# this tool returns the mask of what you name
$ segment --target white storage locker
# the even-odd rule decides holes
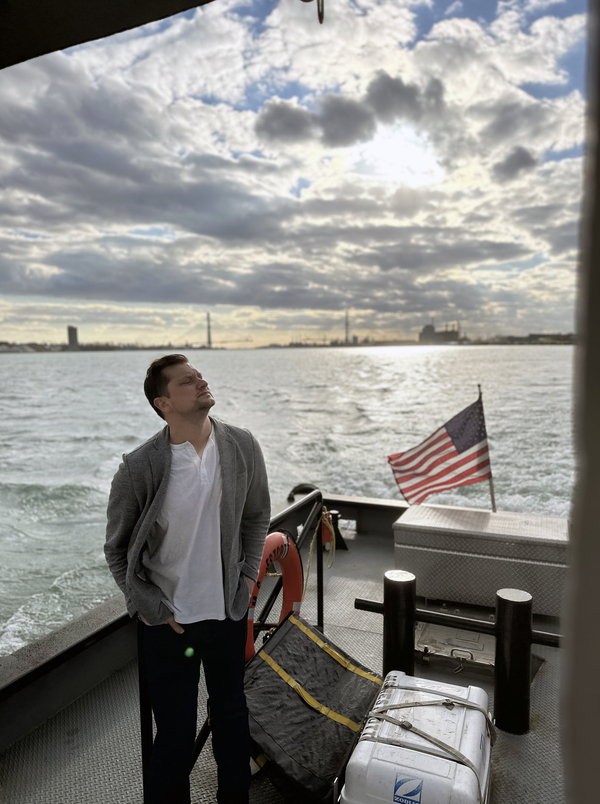
[[[484,510],[434,505],[413,505],[393,524],[395,567],[416,574],[417,595],[427,598],[491,607],[495,607],[496,591],[502,588],[521,588],[533,595],[533,613],[556,617],[560,616],[568,562],[569,524],[567,519],[510,512],[492,512]]]
[[[488,715],[488,697],[483,689],[473,686],[465,687],[406,676],[403,672],[392,672],[387,676],[347,767],[340,804],[483,804],[488,801],[491,776],[491,747],[494,730]]]

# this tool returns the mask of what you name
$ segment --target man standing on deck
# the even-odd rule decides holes
[[[124,457],[111,486],[105,553],[109,567],[126,599],[129,614],[142,620],[142,637],[151,701],[157,728],[152,754],[145,804],[190,804],[189,777],[196,729],[199,670],[202,661],[209,698],[213,747],[218,770],[218,804],[248,804],[250,741],[243,682],[248,603],[258,571],[270,517],[270,506],[265,465],[259,445],[249,431],[224,424],[208,415],[215,401],[206,381],[183,355],[170,354],[152,362],[143,386],[149,403],[168,426]]]

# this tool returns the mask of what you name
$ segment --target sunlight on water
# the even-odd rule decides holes
[[[572,440],[572,347],[454,347],[450,346],[191,352],[187,355],[208,379],[216,399],[215,415],[230,423],[252,429],[265,453],[274,505],[281,505],[290,489],[299,482],[311,482],[332,493],[400,499],[386,456],[414,446],[477,397],[477,383],[482,386],[498,509],[565,517],[569,515],[574,476]],[[0,398],[5,414],[0,431],[0,553],[0,655],[13,651],[85,612],[118,591],[105,565],[102,552],[107,494],[122,453],[130,451],[163,426],[143,396],[142,383],[148,363],[157,355],[149,352],[97,353],[13,354],[0,356]],[[432,496],[428,502],[489,508],[489,485],[482,483]]]

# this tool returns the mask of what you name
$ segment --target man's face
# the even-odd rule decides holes
[[[189,364],[181,363],[163,369],[163,375],[168,379],[167,396],[157,398],[156,402],[167,403],[166,407],[159,405],[165,414],[174,413],[183,415],[192,414],[197,411],[209,409],[216,403],[206,381],[198,370]]]

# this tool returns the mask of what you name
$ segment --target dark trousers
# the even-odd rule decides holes
[[[157,729],[150,765],[148,791],[144,804],[190,804],[190,788],[189,779],[196,731],[199,673],[202,662],[209,698],[213,751],[217,765],[218,777],[217,801],[221,804],[247,804],[250,781],[250,741],[246,701],[243,687],[247,622],[245,617],[238,621],[227,619],[222,621],[210,620],[182,625],[185,634],[178,634],[168,625],[143,627],[144,654],[151,702]]]

